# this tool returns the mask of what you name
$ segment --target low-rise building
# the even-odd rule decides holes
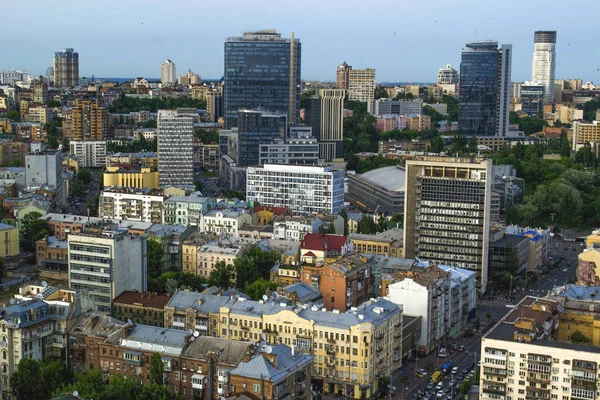
[[[323,225],[323,221],[319,217],[313,216],[285,216],[287,217],[277,218],[273,223],[273,238],[283,240],[294,240],[298,241],[302,240],[307,233],[319,233],[319,228]]]
[[[501,232],[498,239],[494,240],[490,240],[488,262],[488,274],[493,278],[497,278],[505,271],[515,274],[523,272],[527,266],[529,254],[529,243],[528,238],[520,235],[505,234]]]
[[[389,166],[380,168],[361,174],[348,174],[348,191],[347,196],[349,201],[355,205],[358,209],[364,212],[375,212],[375,210],[383,213],[392,214],[396,213],[400,214],[404,213],[405,183],[405,171],[404,167],[398,166]]]
[[[403,230],[399,228],[394,228],[375,234],[367,234],[351,233],[349,236],[350,241],[353,243],[354,249],[357,253],[370,254],[379,254],[392,257],[403,257]]]
[[[100,195],[99,204],[99,217],[107,219],[122,219],[134,221],[158,223],[162,223],[163,217],[163,210],[164,196],[162,192],[154,190],[142,189],[135,190],[131,188],[118,188],[115,187],[104,190]]]
[[[204,232],[203,215],[215,207],[212,199],[206,197],[186,196],[171,196],[164,201],[164,205],[163,220],[165,224],[179,225],[189,227],[194,231],[199,232]]]
[[[163,294],[158,294],[149,292],[129,291],[124,291],[114,299],[112,303],[112,315],[123,321],[131,321],[136,324],[142,324],[156,326],[160,327],[164,326],[164,309],[170,300],[171,296]]]
[[[556,334],[556,340],[563,342],[570,342],[571,338],[577,331],[585,337],[589,339],[591,345],[596,347],[600,346],[600,323],[598,323],[600,316],[600,301],[598,298],[598,287],[594,286],[585,286],[569,284],[563,286],[555,287],[546,298],[552,300],[558,301],[561,307],[561,311],[559,315],[559,322]]]
[[[68,265],[68,248],[66,240],[62,240],[54,236],[47,236],[42,239],[36,241],[36,261],[38,269],[43,270],[55,271],[59,276],[63,274],[65,275],[65,279],[67,279]]]
[[[226,235],[199,247],[196,254],[197,264],[195,274],[203,277],[208,278],[214,268],[216,263],[222,262],[233,265],[234,260],[238,257],[242,256],[248,246],[257,242],[255,239],[244,238],[239,236],[226,236]]]
[[[3,259],[6,257],[14,256],[18,255],[20,251],[19,246],[19,229],[12,225],[0,223],[0,258]]]
[[[191,232],[189,236],[182,242],[182,270],[184,273],[197,274],[197,252],[200,247],[216,239],[218,237],[213,234],[207,234],[195,232]]]
[[[163,254],[162,265],[163,272],[174,271],[182,271],[182,242],[189,236],[192,231],[191,228],[178,225],[154,224],[144,231],[148,240],[153,240],[157,242],[161,245]]]
[[[252,224],[252,216],[244,210],[226,209],[224,210],[211,210],[204,214],[203,220],[204,226],[203,231],[209,233],[224,234],[236,236],[240,227],[245,224]]]
[[[113,186],[141,189],[159,189],[158,178],[158,172],[148,167],[144,167],[139,169],[130,170],[117,166],[109,166],[104,173],[103,176],[104,187],[115,187]]]
[[[220,308],[236,301],[228,296],[223,296],[185,291],[178,290],[171,298],[164,308],[164,327],[185,331],[193,330],[198,331],[201,336],[220,336],[219,329],[219,316]]]
[[[592,247],[586,249],[578,255],[577,278],[577,283],[584,285],[594,285],[592,286],[600,285],[600,248],[596,247]]]
[[[302,262],[314,264],[321,261],[325,261],[330,258],[336,258],[353,252],[354,250],[353,245],[347,236],[328,234],[319,234],[307,233],[301,241],[300,250],[300,258]]]

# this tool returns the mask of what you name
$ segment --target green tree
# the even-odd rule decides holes
[[[541,132],[545,126],[548,126],[547,122],[537,117],[527,117],[519,119],[519,129],[523,131],[528,136],[534,133]]]
[[[150,278],[156,278],[160,276],[163,271],[163,265],[164,251],[162,245],[157,241],[152,239],[147,241],[147,254],[148,276]]]
[[[359,222],[357,229],[357,233],[368,234],[372,234],[377,233],[377,224],[374,222],[372,217],[365,215],[364,214]]]
[[[18,111],[12,110],[6,112],[6,117],[10,120],[14,122],[20,122],[21,120],[20,114]]]
[[[77,174],[77,179],[82,181],[83,183],[88,184],[90,183],[92,179],[91,172],[86,168],[80,168]]]
[[[581,332],[582,331],[576,330],[571,336],[570,338],[571,342],[581,344],[588,344],[592,343],[592,340]]]
[[[430,151],[434,153],[438,153],[442,152],[444,148],[444,144],[442,139],[438,136],[435,136],[431,141],[430,147]]]
[[[149,365],[150,373],[150,380],[151,384],[154,384],[160,386],[164,385],[164,364],[161,357],[159,353],[153,353],[150,357],[150,367]]]
[[[345,209],[342,209],[339,213],[340,217],[341,215],[344,221],[344,236],[347,236],[348,234],[348,217],[347,213]]]
[[[386,88],[382,86],[376,86],[374,93],[374,98],[377,99],[384,98],[388,98],[389,96]]]
[[[244,192],[236,190],[230,190],[227,192],[227,196],[229,199],[233,199],[236,198],[239,200],[245,200],[246,196]]]
[[[21,234],[24,240],[32,243],[40,239],[49,234],[49,229],[47,221],[40,219],[43,216],[38,212],[30,212],[24,216],[20,224],[21,228]]]
[[[262,296],[266,294],[267,290],[273,291],[277,290],[277,284],[273,282],[267,280],[261,277],[255,281],[247,285],[244,291],[244,293],[248,295],[251,299],[257,301],[262,299]]]
[[[226,264],[224,261],[220,261],[215,263],[214,267],[209,276],[209,280],[208,281],[211,286],[216,286],[223,289],[227,289],[231,288],[236,275],[234,266],[230,264]]]
[[[48,399],[50,391],[46,394],[40,390],[39,381],[40,383],[40,363],[36,360],[28,358],[23,358],[18,365],[16,370],[10,378],[11,385],[13,394],[16,396],[17,400],[27,400]]]
[[[471,136],[468,143],[468,152],[472,154],[473,154],[477,153],[478,149],[477,140],[475,136]]]
[[[509,243],[506,250],[506,270],[511,274],[516,274],[520,265],[518,250],[513,243]]]
[[[248,247],[244,256],[236,258],[234,261],[236,287],[240,288],[244,288],[249,284],[260,278],[269,279],[269,273],[275,263],[280,260],[280,253],[269,251],[264,251],[258,246],[252,245]]]

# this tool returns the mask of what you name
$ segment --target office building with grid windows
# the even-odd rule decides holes
[[[343,208],[344,198],[344,171],[334,170],[329,166],[323,167],[274,164],[266,164],[262,166],[251,167],[247,168],[247,200],[257,202],[264,206],[279,207],[285,207],[290,209],[295,213],[317,213],[322,211],[332,214],[336,214]]]
[[[405,258],[418,258],[439,264],[459,267],[477,272],[478,285],[483,293],[487,283],[491,189],[493,181],[491,160],[476,158],[425,157],[407,161],[405,172],[404,238]]]
[[[194,185],[193,172],[193,118],[191,115],[179,110],[158,110],[158,117],[157,125],[158,133],[158,161],[159,183],[160,187],[169,186]]]

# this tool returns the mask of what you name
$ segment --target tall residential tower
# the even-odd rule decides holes
[[[555,61],[556,54],[555,50],[556,38],[557,34],[556,31],[536,31],[534,34],[534,49],[532,67],[532,82],[541,83],[544,87],[544,100],[550,103],[554,101]]]
[[[158,160],[159,186],[182,185],[194,185],[193,174],[193,116],[179,110],[159,110],[157,124],[158,136],[157,151]]]
[[[312,133],[319,143],[319,157],[327,162],[333,159],[342,157],[343,127],[343,104],[346,90],[341,89],[320,89],[319,94],[307,99],[305,111],[305,118],[306,124],[312,127]]]
[[[288,123],[293,124],[299,122],[301,71],[301,44],[299,39],[295,39],[292,33],[291,39],[284,38],[274,30],[262,30],[255,32],[245,32],[242,37],[229,37],[225,43],[224,62],[225,66],[224,77],[224,99],[225,125],[227,129],[237,126],[238,111],[245,109],[257,109],[288,114]]]
[[[487,40],[468,43],[462,52],[460,72],[459,116],[458,127],[459,134],[466,136],[503,136],[508,132],[509,124],[509,108],[510,102],[512,45],[505,44],[498,48],[498,41]]]
[[[59,52],[54,52],[54,86],[61,88],[68,88],[76,86],[79,84],[79,58],[78,53],[71,48],[67,48]]]
[[[161,83],[165,85],[172,85],[176,83],[176,66],[174,62],[168,59],[161,65]]]

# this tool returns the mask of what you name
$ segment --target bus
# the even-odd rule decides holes
[[[441,371],[437,371],[432,375],[431,380],[431,382],[435,384],[437,384],[442,378],[442,373]]]

